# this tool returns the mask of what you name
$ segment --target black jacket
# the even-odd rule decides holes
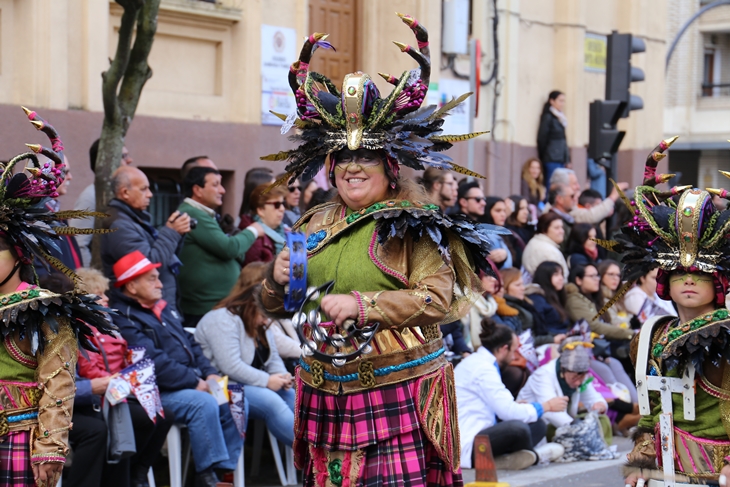
[[[200,346],[189,333],[184,330],[179,313],[167,305],[163,310],[159,320],[151,309],[144,308],[136,301],[119,293],[110,302],[110,307],[118,310],[119,315],[113,320],[130,347],[137,346],[146,347],[146,356],[154,361],[157,384],[161,391],[174,391],[186,389],[194,389],[198,384],[198,378],[204,379],[209,375],[218,373],[204,355]]]
[[[177,310],[177,289],[176,276],[177,268],[181,265],[176,253],[183,237],[175,231],[165,226],[158,230],[151,226],[151,215],[147,212],[134,209],[120,200],[114,198],[109,204],[108,208],[109,218],[105,219],[103,227],[117,230],[111,233],[102,235],[102,263],[104,275],[110,279],[112,295],[119,293],[113,286],[115,280],[113,266],[119,259],[135,250],[141,251],[151,262],[163,264],[158,269],[163,287],[163,298]]]
[[[565,128],[561,123],[559,119],[549,112],[547,112],[542,115],[540,122],[537,140],[538,150],[539,157],[543,163],[554,162],[566,163],[570,162],[570,156],[565,133]]]
[[[532,302],[534,308],[541,317],[541,322],[544,327],[547,334],[554,335],[567,333],[571,327],[571,323],[569,319],[561,320],[560,315],[554,307],[549,303],[547,301],[544,295],[537,292],[527,295]],[[539,331],[540,335],[545,332]]]

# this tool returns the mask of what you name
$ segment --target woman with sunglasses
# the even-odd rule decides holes
[[[635,335],[632,330],[618,327],[604,321],[598,316],[598,310],[604,305],[600,293],[600,276],[595,266],[591,265],[583,266],[579,265],[570,270],[569,282],[566,286],[566,310],[570,318],[574,323],[585,319],[593,332],[610,340],[628,341]]]
[[[285,212],[285,198],[288,192],[280,187],[269,188],[270,184],[262,184],[255,188],[251,194],[250,206],[254,215],[243,214],[241,218],[241,224],[245,227],[255,222],[260,224],[264,230],[264,236],[256,240],[246,253],[243,266],[253,262],[271,262],[283,248],[286,241],[285,232],[287,227],[283,224]]]
[[[481,288],[473,266],[485,267],[489,250],[488,231],[482,232],[473,221],[445,216],[413,179],[399,175],[402,163],[418,171],[435,165],[447,170],[455,166],[440,153],[456,139],[440,134],[442,117],[454,103],[426,116],[418,110],[427,90],[430,67],[427,33],[421,24],[405,14],[400,18],[416,33],[419,47],[402,48],[422,66],[404,79],[387,98],[382,98],[370,76],[360,72],[347,74],[339,92],[329,80],[307,71],[313,46],[329,47],[316,33],[305,41],[300,60],[293,65],[288,78],[298,102],[297,134],[289,137],[300,145],[289,151],[265,157],[269,160],[288,159],[289,179],[317,173],[324,165],[339,196],[306,212],[294,228],[306,233],[307,287],[319,288],[332,280],[331,286],[304,304],[305,315],[294,315],[306,337],[296,379],[295,463],[303,470],[302,486],[327,485],[373,486],[461,486],[463,482],[459,466],[461,459],[451,364],[447,362],[439,325],[459,319]],[[295,290],[301,280],[299,261],[303,253],[284,250],[269,269],[260,294],[263,307],[272,316],[285,316],[285,286]]]
[[[288,192],[284,198],[285,209],[283,223],[289,227],[294,225],[301,215],[300,204],[302,193],[302,182],[298,179],[296,179],[288,185]],[[285,173],[277,175],[277,179],[285,175]]]

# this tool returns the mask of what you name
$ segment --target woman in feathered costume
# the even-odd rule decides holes
[[[288,160],[287,175],[276,183],[281,184],[296,177],[311,178],[327,163],[330,180],[338,189],[339,197],[304,214],[295,227],[306,232],[307,285],[316,287],[334,279],[330,293],[321,298],[320,309],[311,303],[293,318],[306,342],[297,375],[297,405],[295,415],[295,460],[304,471],[304,486],[430,486],[461,485],[460,455],[452,369],[445,359],[439,324],[452,322],[464,313],[481,288],[473,267],[487,269],[488,233],[496,228],[478,228],[468,220],[447,218],[416,184],[398,175],[401,164],[417,169],[433,167],[481,177],[454,164],[443,152],[454,142],[479,135],[441,136],[444,115],[469,95],[462,96],[439,109],[434,106],[420,109],[429,84],[430,66],[427,31],[414,18],[398,14],[415,34],[418,47],[395,43],[421,66],[398,77],[380,74],[396,87],[383,99],[369,76],[358,71],[345,77],[341,92],[328,78],[307,70],[311,54],[318,47],[331,48],[322,34],[312,34],[305,43],[299,60],[292,65],[289,79],[297,100],[298,113],[287,118],[283,132],[295,124],[299,132],[290,138],[301,144],[296,148],[263,159]],[[290,255],[285,249],[270,268],[260,294],[263,306],[271,315],[284,315],[285,288],[290,282]]]

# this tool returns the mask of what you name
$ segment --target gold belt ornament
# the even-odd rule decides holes
[[[4,411],[0,411],[0,436],[4,436],[8,434],[9,432],[9,424],[7,418],[7,413]]]

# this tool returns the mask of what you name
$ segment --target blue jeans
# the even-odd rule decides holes
[[[193,389],[186,389],[172,392],[167,391],[161,392],[162,406],[171,410],[174,415],[176,423],[184,423],[188,428],[196,470],[200,472],[212,467],[228,470],[235,470],[243,445],[243,441],[236,426],[227,404],[220,406],[211,394]]]
[[[544,162],[545,170],[545,176],[544,181],[547,188],[550,189],[550,179],[553,173],[556,169],[565,167],[565,164],[561,162]]]
[[[276,392],[266,388],[250,385],[244,385],[244,394],[248,402],[251,419],[264,420],[267,427],[279,441],[291,447],[294,439],[294,410],[295,394],[294,389],[286,390],[282,389]]]

